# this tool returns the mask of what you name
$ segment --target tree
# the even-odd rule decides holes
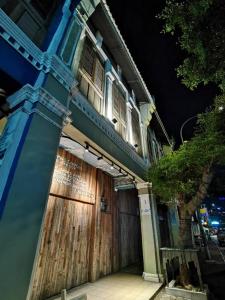
[[[223,92],[225,91],[225,62],[224,58],[225,48],[225,7],[224,0],[167,0],[166,5],[159,17],[165,22],[163,33],[177,34],[179,36],[178,40],[180,47],[186,52],[186,57],[181,65],[177,69],[178,76],[182,77],[182,81],[186,86],[192,90],[197,87],[200,83],[207,84],[210,82],[214,82],[220,87]]]
[[[197,125],[194,136],[191,140],[181,145],[179,149],[163,157],[154,165],[149,170],[148,178],[152,183],[154,193],[165,201],[170,201],[172,197],[177,199],[180,213],[180,246],[184,248],[188,248],[192,247],[191,228],[191,218],[193,214],[207,194],[207,191],[213,178],[215,167],[221,164],[225,164],[225,96],[218,96],[215,101],[214,105],[210,111],[199,115]]]

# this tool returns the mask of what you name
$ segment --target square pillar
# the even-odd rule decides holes
[[[110,122],[112,122],[113,116],[113,103],[112,92],[114,77],[111,72],[111,67],[112,69],[111,63],[108,61],[106,61],[105,68],[105,75],[106,73],[105,79],[106,83],[105,84],[105,102],[104,100],[105,111],[104,113],[107,118]]]
[[[143,278],[148,281],[155,282],[163,282],[163,277],[161,273],[160,256],[159,236],[158,219],[157,209],[156,202],[153,196],[151,188],[151,183],[145,182],[143,183],[138,183],[137,185],[139,201],[140,209],[141,226],[142,242],[142,246],[144,267]]]
[[[49,192],[57,152],[61,133],[64,123],[70,113],[69,110],[50,94],[45,90],[41,88],[35,89],[28,84],[8,99],[11,108],[15,106],[15,109],[10,117],[3,135],[0,142],[5,147],[2,162],[0,166],[0,175],[2,178],[0,186],[0,280],[0,292],[3,299],[12,300],[22,300],[29,299],[29,291],[33,267],[36,253],[44,214]]]

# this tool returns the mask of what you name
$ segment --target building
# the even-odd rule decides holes
[[[0,44],[1,50],[0,67],[1,89],[6,90],[7,100],[4,104],[4,92],[1,93],[1,110],[5,117],[1,118],[0,129],[1,134],[0,145],[0,244],[0,290],[5,300],[16,300],[33,299],[43,299],[60,292],[62,288],[70,288],[88,281],[95,281],[100,277],[119,270],[131,264],[143,262],[143,276],[145,280],[157,282],[162,279],[159,257],[159,239],[156,201],[153,196],[150,183],[146,182],[146,173],[151,163],[162,155],[162,148],[157,137],[157,132],[169,144],[169,138],[157,112],[155,104],[139,72],[104,0],[61,1],[9,0],[0,2]]]

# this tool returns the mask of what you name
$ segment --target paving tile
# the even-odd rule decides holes
[[[89,283],[72,290],[68,298],[70,299],[74,296],[85,293],[87,294],[87,299],[90,300],[147,300],[160,288],[161,284],[156,283],[152,283],[144,281],[141,276],[131,274],[127,273],[118,273],[111,275],[103,278],[94,283]]]

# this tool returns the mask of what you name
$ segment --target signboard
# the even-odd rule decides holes
[[[63,149],[59,149],[56,161],[55,168],[53,176],[52,184],[50,193],[59,196],[67,198],[72,200],[76,200],[85,202],[90,203],[95,203],[96,177],[96,169],[85,162],[76,157]]]
[[[140,200],[140,209],[141,215],[150,215],[150,204],[148,194],[146,197],[142,196],[142,198]]]

